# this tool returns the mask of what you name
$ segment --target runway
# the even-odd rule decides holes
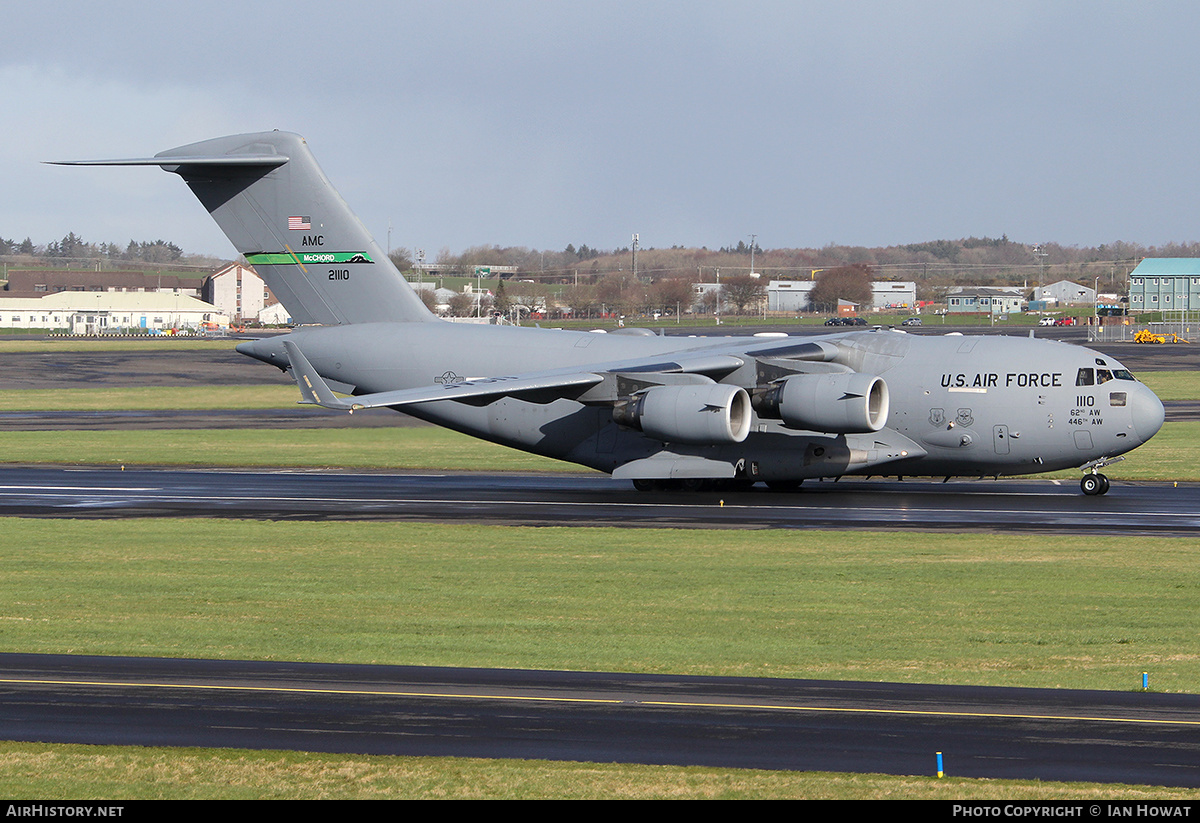
[[[1193,695],[598,673],[8,654],[0,656],[0,721],[8,739],[65,743],[296,749],[342,753],[526,758],[580,761],[934,775],[937,751],[943,753],[946,772],[952,776],[1200,786],[1200,697]]]
[[[1094,534],[1195,535],[1200,527],[1200,484],[1114,483],[1109,495],[1088,498],[1080,493],[1077,481],[1029,480],[952,482],[879,480],[807,483],[796,493],[774,493],[760,487],[748,492],[687,492],[637,493],[627,484],[596,474],[363,474],[311,471],[254,472],[163,469],[80,469],[38,466],[0,467],[0,516],[111,518],[170,516],[324,520],[377,520],[522,525],[723,528],[893,529]]]

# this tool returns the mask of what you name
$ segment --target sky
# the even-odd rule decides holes
[[[216,136],[277,129],[302,133],[330,179],[383,247],[425,249],[427,258],[477,245],[621,248],[638,232],[642,247],[733,245],[754,235],[762,248],[889,245],[978,236],[1085,246],[1121,240],[1151,245],[1200,240],[1197,227],[1200,47],[1200,4],[1185,2],[740,2],[439,0],[435,2],[149,2],[61,3],[52,1],[6,8],[0,78],[4,125],[0,136],[0,237],[46,243],[73,231],[89,243],[170,240],[190,252],[232,257],[235,251],[178,178],[154,168],[74,168],[43,165],[44,160],[139,157]]]

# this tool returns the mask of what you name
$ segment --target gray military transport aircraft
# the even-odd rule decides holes
[[[851,475],[998,476],[1081,468],[1084,494],[1105,494],[1110,484],[1099,470],[1151,438],[1164,422],[1161,400],[1118,362],[1093,350],[1030,337],[918,336],[887,329],[862,330],[810,338],[667,337],[634,328],[602,333],[444,322],[430,313],[325,176],[301,136],[277,131],[218,138],[165,151],[151,158],[61,162],[68,165],[152,165],[181,176],[235,246],[259,273],[301,327],[282,337],[242,342],[237,351],[291,372],[306,403],[344,411],[386,406],[485,440],[598,469],[632,481],[636,489],[742,487],[761,481],[773,488],[795,487],[806,479]]]

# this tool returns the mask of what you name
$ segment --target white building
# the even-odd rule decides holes
[[[1064,305],[1093,305],[1096,301],[1096,291],[1091,287],[1083,285],[1067,280],[1062,280],[1053,284],[1037,287],[1032,292],[1031,301],[1042,301]]]
[[[1024,302],[1022,294],[1014,289],[995,287],[956,287],[947,294],[947,312],[952,313],[982,313],[994,315],[1020,313]]]
[[[887,308],[910,310],[915,309],[917,305],[915,281],[872,281],[872,308],[876,311]]]
[[[774,280],[769,282],[767,289],[768,311],[808,311],[810,302],[810,293],[816,284],[813,280],[782,281]]]
[[[285,325],[292,325],[293,321],[289,313],[282,303],[275,303],[268,306],[261,311],[258,316],[258,321],[265,326],[274,325],[280,326]]]
[[[212,274],[204,281],[202,297],[217,308],[221,312],[232,318],[243,320],[260,320],[260,313],[266,308],[278,302],[265,283],[250,266],[238,263],[232,263]]]
[[[227,326],[230,319],[210,304],[191,296],[151,292],[82,292],[64,291],[37,298],[11,298],[0,302],[0,328],[66,330],[75,334],[117,333],[123,330],[142,329],[200,328],[206,323]]]
[[[816,280],[795,280],[781,281],[775,280],[769,282],[767,289],[768,301],[768,309],[772,311],[810,311],[810,293],[816,284]],[[872,303],[864,307],[878,311],[887,308],[910,310],[916,307],[916,286],[914,281],[872,281]]]

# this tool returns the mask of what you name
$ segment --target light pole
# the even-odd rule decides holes
[[[716,320],[716,324],[720,325],[721,321],[720,316],[721,300],[720,271],[719,266],[716,270],[716,282],[717,286],[716,291],[715,312]]]
[[[1045,276],[1045,260],[1048,255],[1043,249],[1041,244],[1039,244],[1034,246],[1033,251],[1034,256],[1039,259],[1040,267],[1039,283],[1037,284],[1040,286],[1044,284]]]

